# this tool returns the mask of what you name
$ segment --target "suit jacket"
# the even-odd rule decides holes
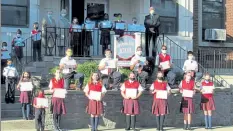
[[[157,36],[158,34],[159,36],[159,32],[160,20],[160,16],[156,14],[153,14],[153,16],[151,19],[151,15],[149,15],[145,16],[144,24],[146,29],[146,33],[153,33],[148,29],[150,28],[154,28],[154,30]]]

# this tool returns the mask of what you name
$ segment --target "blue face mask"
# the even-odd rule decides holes
[[[53,16],[50,14],[48,14],[48,18],[51,18]]]

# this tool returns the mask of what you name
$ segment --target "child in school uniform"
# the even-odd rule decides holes
[[[127,131],[131,128],[135,131],[136,131],[135,127],[136,119],[136,115],[140,114],[139,100],[138,102],[138,100],[141,95],[143,91],[143,88],[138,81],[135,80],[135,75],[132,71],[129,75],[129,80],[127,80],[122,84],[121,89],[121,94],[124,99],[123,102],[123,108],[122,112],[126,115],[126,126],[125,130]],[[128,92],[136,92],[136,94],[131,94]]]
[[[86,86],[84,90],[86,96],[88,97],[89,101],[87,108],[87,113],[92,116],[91,117],[90,120],[92,131],[97,131],[98,126],[99,122],[99,118],[102,113],[103,115],[103,107],[102,98],[103,98],[105,93],[107,92],[106,89],[100,80],[98,73],[93,73],[89,82]],[[92,98],[91,94],[98,92],[99,94],[99,98]]]
[[[34,99],[33,106],[35,109],[35,126],[37,131],[44,131],[45,123],[45,108],[47,107],[44,107],[40,105],[39,106],[37,102],[40,98],[41,99],[45,98],[43,90],[39,90],[37,95]]]
[[[194,112],[195,106],[194,108],[193,96],[195,92],[195,82],[192,78],[191,73],[186,73],[185,78],[184,76],[184,80],[182,80],[179,86],[180,90],[180,94],[181,93],[183,94],[181,104],[181,111],[184,115],[184,130],[191,130],[191,123],[192,115]],[[193,92],[192,96],[187,97],[186,94],[182,93],[185,91]]]
[[[205,120],[205,128],[208,129],[212,129],[212,111],[216,110],[215,109],[215,104],[213,96],[214,84],[214,83],[210,81],[210,74],[206,73],[205,76],[205,81],[203,81],[201,87],[200,86],[201,92],[201,110],[205,111],[204,112]],[[205,88],[211,88],[212,92],[211,93],[209,92],[205,92]]]
[[[170,87],[166,81],[164,81],[164,76],[162,72],[160,70],[157,74],[157,78],[152,84],[150,88],[150,91],[151,89],[153,95],[154,95],[153,99],[152,110],[152,114],[156,115],[157,130],[159,131],[163,131],[163,127],[165,116],[165,115],[169,113],[168,106],[167,98],[158,98],[161,96],[157,96],[158,92],[161,91],[165,91],[169,94],[171,92],[171,88]]]
[[[24,119],[28,120],[30,119],[29,117],[30,113],[31,99],[32,92],[30,91],[21,91],[20,94],[20,100],[19,100],[22,105],[22,114]],[[31,82],[32,85],[30,86],[33,86],[33,82],[32,82],[30,73],[28,72],[23,72],[22,76],[17,86],[17,89],[20,90],[22,89],[20,88],[24,88],[21,86],[25,86],[24,83],[29,82]],[[25,108],[26,110],[26,115],[25,112]]]
[[[50,82],[49,87],[51,91],[53,94],[52,99],[51,112],[53,113],[53,117],[54,127],[56,131],[61,131],[60,125],[61,117],[62,113],[64,116],[66,113],[66,109],[64,101],[64,98],[59,98],[61,97],[54,96],[54,93],[56,89],[64,89],[64,80],[65,79],[61,78],[61,73],[59,69],[57,69],[55,73],[55,77],[50,80]]]

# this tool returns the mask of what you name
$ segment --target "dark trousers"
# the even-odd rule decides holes
[[[79,73],[71,72],[73,73],[65,74],[64,75],[64,85],[65,89],[69,89],[69,87],[71,79],[79,80],[78,86],[76,86],[80,89],[82,89],[83,84],[84,80],[84,74],[83,73]]]
[[[43,108],[35,108],[35,126],[37,131],[41,131],[39,130],[44,131],[45,121],[45,109]]]
[[[7,64],[7,59],[2,59],[1,62],[1,84],[5,84],[5,77],[3,75],[3,70],[5,66],[6,68]]]
[[[146,43],[145,44],[146,56],[149,56],[150,43],[151,37],[152,39],[152,56],[155,57],[156,56],[157,48],[156,42],[157,38],[157,34],[155,33],[151,33],[147,32],[146,35]]]
[[[36,53],[38,56],[38,61],[41,61],[41,40],[37,40],[39,41],[33,41],[33,61],[36,61]]]
[[[61,114],[53,114],[53,118],[54,128],[55,130],[59,130],[60,128]]]
[[[101,78],[104,85],[107,89],[110,89],[110,83],[112,83],[113,87],[112,85],[112,89],[118,90],[120,88],[121,76],[120,72],[114,71],[112,73],[108,75],[102,74],[101,73]]]

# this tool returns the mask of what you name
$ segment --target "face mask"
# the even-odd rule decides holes
[[[158,80],[163,80],[163,77],[158,77]]]
[[[154,14],[154,10],[151,10],[150,13],[152,16]]]
[[[137,51],[136,54],[140,56],[142,55],[142,51]]]
[[[167,50],[162,50],[162,53],[165,54],[166,54]]]
[[[20,34],[15,35],[19,38],[20,36],[21,38],[21,34]]]
[[[186,76],[186,80],[191,80],[191,76]]]
[[[111,58],[111,54],[105,54],[106,58]]]
[[[62,17],[65,17],[67,15],[65,14],[61,14]]]
[[[188,56],[188,59],[191,60],[193,59],[193,56]]]
[[[7,46],[4,46],[1,48],[6,49],[7,49]]]
[[[136,79],[134,78],[130,78],[131,81],[134,81]]]
[[[118,17],[117,20],[121,20],[121,17]]]
[[[71,57],[72,55],[71,51],[70,53],[69,51],[67,54],[68,57]]]
[[[38,27],[35,27],[35,29],[38,29]]]
[[[48,14],[48,17],[51,18],[53,16],[50,14]]]
[[[86,20],[86,23],[90,23],[91,21],[90,20]]]
[[[76,19],[75,21],[73,21],[74,24],[78,24],[77,23]]]

